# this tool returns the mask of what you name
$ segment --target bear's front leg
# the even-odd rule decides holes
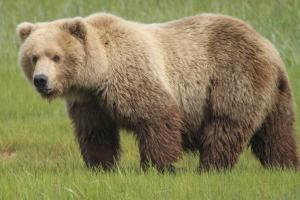
[[[177,161],[180,156],[182,147],[181,127],[182,125],[180,114],[176,106],[168,106],[158,112],[147,121],[142,122],[138,124],[136,128],[136,132],[138,137],[140,154],[141,158],[141,166],[144,170],[148,168],[150,163],[154,165],[159,171],[170,170],[174,170],[171,164],[176,161]]]
[[[101,167],[105,170],[110,169],[115,166],[117,160],[118,160],[120,148],[119,139],[119,134],[117,126],[109,116],[105,114],[98,104],[95,102],[67,102],[68,112],[71,119],[74,125],[76,138],[77,138],[85,164],[89,167]]]

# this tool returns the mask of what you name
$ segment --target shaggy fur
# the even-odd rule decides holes
[[[73,123],[84,160],[89,167],[113,168],[119,157],[120,148],[118,128],[124,128],[134,132],[138,141],[141,158],[141,165],[145,170],[151,162],[160,170],[170,166],[180,157],[182,150],[200,151],[200,165],[203,170],[232,168],[245,148],[250,143],[254,153],[264,167],[297,168],[299,164],[293,127],[294,119],[293,99],[285,68],[276,49],[271,44],[248,25],[241,21],[227,16],[210,14],[199,15],[161,24],[144,24],[133,22],[108,14],[97,14],[84,18],[63,19],[47,23],[23,23],[18,26],[17,31],[23,43],[20,50],[19,59],[27,78],[31,81],[37,70],[48,74],[51,92],[43,96],[50,100],[58,96],[66,98],[69,115]],[[61,62],[53,62],[53,56],[61,56]],[[38,62],[32,62],[33,55],[38,58]]]
[[[108,169],[114,166],[115,162],[118,160],[120,147],[119,140],[119,132],[115,123],[101,108],[97,102],[82,103],[78,102],[69,102],[67,105],[69,111],[69,115],[73,122],[75,126],[76,131],[76,135],[81,151],[84,160],[87,166],[92,167],[98,167],[102,166],[104,169]]]

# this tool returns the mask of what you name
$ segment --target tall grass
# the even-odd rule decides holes
[[[204,0],[200,1],[194,0],[150,0],[146,1],[138,0],[85,1],[81,0],[52,1],[48,0],[41,1],[35,0],[20,1],[0,0],[0,154],[0,199],[201,199],[300,199],[300,172],[264,170],[248,151],[244,153],[234,170],[230,172],[217,173],[213,172],[200,174],[196,170],[198,163],[198,155],[185,155],[183,159],[176,164],[178,170],[177,175],[159,174],[153,169],[146,173],[142,173],[138,166],[139,155],[136,145],[132,137],[127,134],[122,134],[122,158],[118,169],[114,173],[93,172],[85,168],[79,153],[78,147],[74,139],[70,123],[65,113],[63,101],[59,100],[49,104],[41,99],[25,80],[17,63],[18,40],[15,34],[15,28],[18,23],[24,21],[35,22],[80,15],[85,16],[95,12],[103,11],[110,12],[129,19],[144,22],[161,22],[186,16],[207,12],[222,13],[238,17],[246,21],[256,28],[260,33],[272,41],[279,50],[287,67],[295,96],[296,104],[300,105],[300,21],[300,0],[258,0],[246,1],[238,0],[230,1]],[[296,127],[298,144],[300,140],[300,108],[297,107],[297,123]]]

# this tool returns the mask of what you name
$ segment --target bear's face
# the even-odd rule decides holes
[[[86,27],[83,21],[79,19],[71,19],[73,20],[58,21],[47,23],[39,23],[35,24],[24,22],[17,26],[17,33],[22,41],[22,43],[19,54],[19,61],[26,76],[39,93],[44,97],[50,100],[66,93],[75,85],[80,76],[84,71],[86,60],[85,46],[84,42],[86,35]]]

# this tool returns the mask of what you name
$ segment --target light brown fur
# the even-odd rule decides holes
[[[32,81],[35,68],[41,67],[40,60],[34,67],[30,60],[33,54],[43,58],[52,68],[54,92],[44,97],[52,99],[59,95],[65,98],[68,106],[69,115],[73,122],[84,159],[88,166],[101,166],[105,168],[112,168],[119,157],[119,128],[125,128],[135,132],[139,143],[142,167],[146,167],[150,160],[160,171],[180,158],[181,149],[199,150],[201,155],[201,165],[203,169],[224,169],[233,167],[242,151],[251,142],[254,153],[260,160],[264,166],[274,166],[295,168],[299,165],[293,130],[294,118],[291,93],[285,68],[276,49],[265,39],[244,22],[227,16],[210,14],[199,15],[161,24],[144,24],[133,22],[108,14],[96,14],[85,18],[64,19],[46,23],[32,24],[28,23],[19,25],[18,32],[23,42],[20,52],[20,62],[28,79]],[[60,54],[63,60],[56,65],[48,59],[55,54]]]

